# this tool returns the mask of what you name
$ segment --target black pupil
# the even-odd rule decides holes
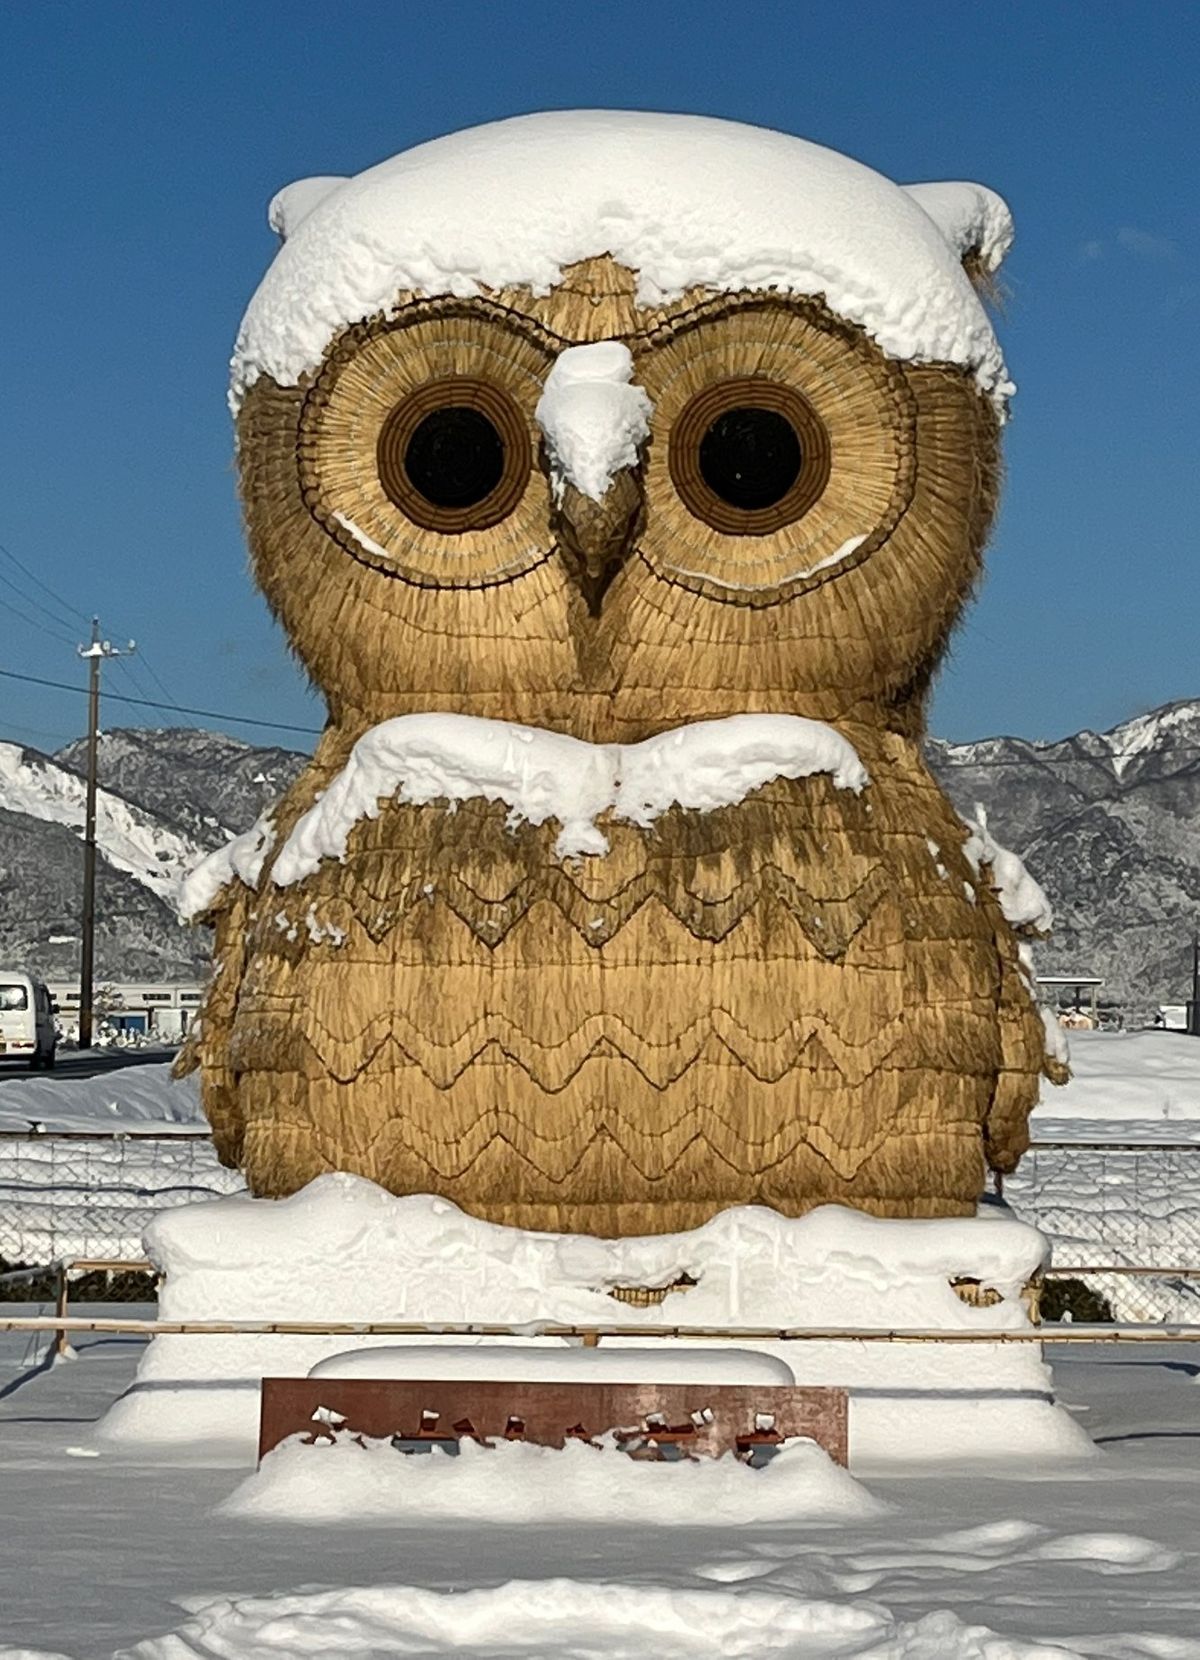
[[[414,488],[433,505],[450,510],[472,507],[489,496],[503,478],[505,456],[504,440],[488,417],[470,406],[449,406],[435,410],[423,418],[411,434],[405,453],[405,470]]]
[[[803,458],[799,437],[790,422],[775,410],[752,407],[739,407],[727,410],[712,422],[699,445],[699,470],[706,484],[721,500],[738,509],[753,511],[773,506],[787,494],[800,474]]]

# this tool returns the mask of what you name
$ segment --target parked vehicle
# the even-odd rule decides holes
[[[0,1060],[24,1060],[31,1069],[55,1067],[58,1036],[54,1004],[44,983],[24,973],[0,969]]]

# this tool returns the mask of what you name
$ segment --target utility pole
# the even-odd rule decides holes
[[[1200,1036],[1200,933],[1196,933],[1193,940],[1192,985],[1192,994],[1188,1009],[1187,1029],[1193,1035]]]
[[[79,1044],[81,1048],[90,1047],[93,1035],[96,845],[96,808],[101,674],[103,660],[132,654],[136,647],[132,640],[123,651],[101,639],[99,620],[93,617],[90,643],[78,647],[79,655],[89,663],[89,716],[84,851],[83,907],[81,945]]]

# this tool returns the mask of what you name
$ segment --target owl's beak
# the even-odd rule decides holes
[[[641,462],[653,406],[647,392],[634,382],[634,363],[628,346],[613,339],[564,348],[556,359],[535,412],[543,437],[543,458],[551,481],[551,528],[593,616],[598,615],[606,591],[629,554],[641,529],[644,503]]]
[[[565,483],[552,514],[552,526],[562,552],[592,614],[598,615],[607,589],[632,550],[641,527],[644,503],[640,468],[626,468],[616,473],[599,501],[587,495],[570,482]]]

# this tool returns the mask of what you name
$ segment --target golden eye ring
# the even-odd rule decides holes
[[[720,533],[732,536],[766,536],[798,520],[819,500],[829,480],[832,461],[829,434],[810,402],[794,387],[761,375],[726,378],[702,389],[691,398],[672,424],[667,462],[674,487],[690,513]]]
[[[380,430],[376,448],[376,465],[381,486],[391,502],[419,527],[449,535],[486,529],[509,517],[523,497],[534,461],[528,422],[515,400],[495,383],[465,375],[452,375],[417,388],[391,409]]]

